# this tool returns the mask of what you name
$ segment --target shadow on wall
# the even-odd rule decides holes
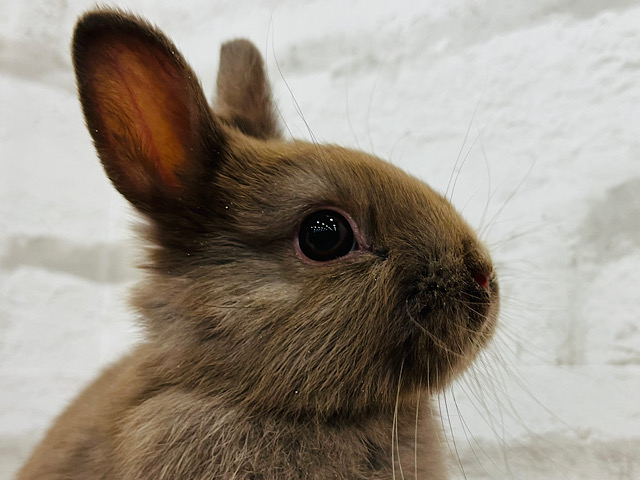
[[[633,178],[609,190],[604,197],[590,207],[588,215],[584,221],[580,237],[583,243],[587,245],[595,260],[599,263],[620,258],[640,249],[640,195],[640,178]]]
[[[23,266],[28,266],[71,275],[93,282],[116,284],[128,282],[137,278],[137,270],[131,266],[135,263],[131,253],[131,246],[123,244],[97,243],[89,245],[77,244],[67,239],[44,236],[37,237],[11,237],[5,243],[4,250],[0,256],[0,269],[11,271]]]
[[[517,472],[527,472],[526,480],[543,480],[557,477],[558,470],[562,472],[564,480],[609,479],[631,480],[639,478],[640,472],[640,442],[636,440],[625,440],[605,442],[594,442],[587,443],[570,439],[566,437],[553,435],[543,438],[532,438],[527,442],[501,447],[494,444],[479,444],[475,447],[481,450],[480,458],[473,452],[461,451],[466,461],[461,464],[469,478],[520,478]],[[450,469],[451,474],[461,470],[454,463]],[[497,459],[492,461],[487,459]]]

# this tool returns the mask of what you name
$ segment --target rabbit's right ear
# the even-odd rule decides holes
[[[224,153],[224,135],[218,120],[212,115],[196,76],[173,44],[159,31],[141,19],[115,10],[88,13],[78,21],[73,40],[73,59],[80,98],[88,128],[107,174],[118,190],[137,208],[149,214],[178,205],[190,206],[197,205],[197,189],[202,188],[203,178],[215,168],[218,157]]]

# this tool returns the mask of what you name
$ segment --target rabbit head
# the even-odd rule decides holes
[[[150,246],[145,278],[134,294],[134,303],[159,356],[157,374],[164,382],[185,385],[205,395],[216,395],[253,413],[267,412],[296,416],[351,416],[374,410],[390,410],[422,390],[439,391],[464,369],[491,337],[498,313],[498,284],[488,252],[450,203],[424,183],[369,154],[335,146],[282,139],[261,55],[247,40],[236,40],[222,46],[215,104],[210,108],[195,74],[170,40],[143,20],[114,10],[87,14],[78,24],[73,45],[74,64],[86,122],[106,172],[117,189],[149,221],[144,234]]]

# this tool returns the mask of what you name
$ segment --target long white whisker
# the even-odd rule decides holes
[[[451,197],[449,197],[449,188],[451,187],[451,183],[455,175],[457,166],[467,141],[470,131],[472,125],[478,111],[484,95],[486,89],[487,83],[487,78],[486,76],[484,86],[480,97],[475,107],[471,118],[466,130],[464,138],[455,162],[452,171],[445,193],[445,197],[451,200]]]
[[[392,479],[394,480],[396,479],[395,468],[395,438],[396,430],[395,428],[397,420],[397,397],[396,399],[396,404],[394,408],[394,413],[392,423],[391,449],[392,471]],[[401,377],[402,372],[403,364],[402,362],[400,375]]]
[[[485,227],[482,228],[480,235],[483,236],[488,232],[487,228],[491,226],[496,218],[501,214],[504,209],[515,195],[519,189],[529,176],[535,165],[536,161],[534,160],[530,166],[527,172],[509,195],[502,205],[498,210],[491,218]]]
[[[273,16],[271,16],[268,28],[267,37],[264,51],[265,53],[265,69],[267,64],[268,59],[269,45],[269,39],[272,31],[273,21]],[[281,121],[288,133],[291,139],[293,135],[287,123],[277,102],[274,102],[274,106]],[[275,49],[273,42],[273,38],[271,38],[272,42],[272,48],[274,59],[276,58]],[[283,72],[278,68],[280,76],[284,80]],[[276,62],[277,65],[277,59]]]
[[[399,441],[398,428],[398,415],[399,399],[403,372],[404,360],[403,360],[400,371],[397,390],[395,406],[394,413],[393,427],[394,432],[392,432],[392,442],[395,434],[395,446],[397,454],[398,465],[400,472],[401,478],[404,480],[404,476],[402,466],[400,455]],[[395,462],[394,464],[393,474],[395,479]],[[394,445],[392,444],[392,461],[393,459],[393,451]]]
[[[375,155],[375,149],[371,135],[370,122],[370,115],[372,107],[373,101],[374,96],[376,91],[379,79],[383,69],[386,63],[386,58],[381,64],[378,70],[372,91],[368,102],[366,118],[367,118],[367,134],[369,142],[371,149],[371,153]]]
[[[274,60],[280,76],[289,92],[294,104],[295,109],[298,114],[304,123],[312,140],[315,145],[319,145],[318,144],[317,140],[311,129],[293,92],[289,84],[285,78],[275,54],[275,34],[272,34],[271,38],[272,42],[272,49],[274,53]]]
[[[346,96],[346,107],[347,121],[351,132],[353,136],[356,143],[357,148],[361,151],[361,147],[357,136],[352,124],[349,105],[349,89],[350,71],[351,63],[350,61],[347,67],[346,84],[345,92]]]
[[[446,413],[447,415],[447,419],[452,438],[452,442],[454,447],[455,453],[458,463],[461,472],[465,480],[467,479],[466,473],[460,457],[457,445],[453,431],[446,395],[443,395],[444,399]]]
[[[418,433],[419,415],[420,401],[420,397],[422,386],[420,383],[420,388],[418,389],[416,403],[415,423],[414,438],[414,480],[418,480]]]
[[[451,193],[449,199],[452,200],[455,189],[461,172],[470,154],[473,150],[476,144],[481,138],[490,123],[490,118],[484,126],[476,136],[473,141],[470,147],[464,157],[462,162],[459,167],[455,176],[455,179],[451,188]]]

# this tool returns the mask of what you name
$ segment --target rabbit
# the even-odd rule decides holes
[[[74,69],[86,124],[108,178],[144,219],[142,235],[149,245],[143,278],[132,292],[132,303],[144,329],[144,339],[133,351],[101,374],[57,419],[18,475],[18,480],[43,479],[386,479],[397,478],[435,480],[448,479],[440,424],[432,399],[463,371],[491,339],[500,310],[498,280],[488,251],[446,198],[419,180],[373,155],[345,148],[283,138],[261,54],[249,40],[235,40],[222,44],[215,103],[209,106],[197,77],[173,43],[146,20],[114,8],[87,12],[77,21],[72,44]]]

